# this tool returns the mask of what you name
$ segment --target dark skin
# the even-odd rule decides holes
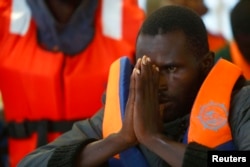
[[[76,9],[82,1],[83,0],[45,0],[45,2],[53,15],[58,22],[64,24],[66,24],[70,19],[72,15]],[[86,1],[88,0],[84,0]]]
[[[185,98],[191,98],[185,93],[196,94],[201,84],[201,76],[205,76],[209,72],[213,65],[213,53],[206,54],[202,59],[197,59],[188,48],[188,43],[184,34],[180,31],[175,31],[165,34],[153,36],[139,34],[137,42],[136,53],[137,61],[131,77],[129,97],[127,102],[125,120],[121,129],[118,133],[113,134],[99,141],[88,144],[81,152],[77,159],[78,166],[98,166],[105,162],[114,155],[126,149],[139,143],[143,145],[166,161],[172,166],[181,166],[187,145],[170,140],[162,134],[162,123],[173,120],[186,114],[185,110],[190,109],[190,105],[186,106]],[[160,89],[160,93],[164,93],[164,98],[158,95]],[[165,96],[169,94],[168,100],[165,100]],[[163,86],[167,88],[161,89]],[[195,91],[194,93],[190,91]]]

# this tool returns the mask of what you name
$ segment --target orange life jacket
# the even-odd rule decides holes
[[[237,80],[242,73],[242,71],[235,65],[223,59],[220,59],[211,71],[203,83],[193,106],[191,113],[189,130],[188,131],[188,143],[192,142],[196,142],[212,148],[217,148],[220,150],[230,150],[234,149],[234,145],[232,143],[232,138],[230,128],[228,122],[229,109],[232,90]],[[125,113],[125,109],[128,96],[129,88],[130,75],[133,69],[126,58],[121,58],[113,63],[110,69],[106,98],[103,122],[103,136],[104,138],[113,133],[117,133],[121,129],[123,120]],[[110,166],[118,165],[119,166],[139,166],[144,167],[148,166],[144,156],[137,148],[131,148],[117,155],[109,161]],[[230,77],[226,75],[230,73]]]
[[[233,63],[237,65],[243,70],[243,74],[246,79],[250,79],[250,64],[247,63],[240,51],[235,41],[231,41],[230,44],[230,50],[232,61]]]
[[[47,131],[52,131],[48,136],[48,141],[51,141],[64,131],[69,130],[71,123],[77,120],[87,118],[93,115],[102,106],[101,97],[106,87],[107,78],[110,64],[119,57],[126,55],[132,60],[134,56],[134,48],[136,35],[144,18],[144,13],[137,5],[136,0],[117,0],[111,3],[107,0],[100,1],[96,14],[95,26],[95,35],[93,39],[86,50],[73,57],[66,56],[60,52],[50,52],[42,49],[37,42],[37,29],[25,0],[6,0],[0,2],[0,76],[0,87],[4,104],[4,113],[7,123],[13,125],[10,131],[12,137],[9,138],[9,153],[11,166],[15,166],[21,158],[38,146],[40,138],[46,138]],[[35,133],[40,130],[42,133]]]
[[[190,118],[190,123],[188,133],[188,142],[192,142],[194,141],[201,144],[212,148],[216,148],[228,142],[232,141],[232,137],[230,127],[228,121],[229,112],[231,96],[232,91],[235,84],[239,77],[242,73],[241,69],[237,66],[223,59],[220,59],[211,71],[203,83],[198,94],[193,106]]]

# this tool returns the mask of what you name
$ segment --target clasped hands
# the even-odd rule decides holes
[[[159,73],[159,68],[153,64],[150,58],[146,56],[142,56],[144,57],[138,59],[131,75],[130,82],[129,94],[127,103],[126,108],[125,118],[121,129],[119,133],[122,136],[126,143],[132,146],[139,143],[146,145],[150,140],[152,138],[156,136],[161,133],[162,120],[160,117],[158,97]]]

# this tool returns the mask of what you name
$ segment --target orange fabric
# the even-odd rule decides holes
[[[223,48],[227,43],[226,39],[222,36],[221,35],[217,35],[209,33],[208,32],[208,37],[209,49],[214,52],[216,52]]]
[[[233,42],[230,42],[230,49],[232,60],[232,62],[239,66],[243,71],[243,74],[246,79],[250,79],[250,64],[249,64],[245,61],[243,56],[238,48],[238,47],[235,41],[231,41]]]
[[[9,121],[15,121],[20,122],[26,119],[31,120],[49,119],[54,120],[71,120],[90,117],[102,106],[101,97],[106,87],[106,82],[108,75],[108,71],[110,64],[120,56],[127,55],[132,59],[133,55],[133,47],[124,42],[120,42],[107,38],[105,39],[100,33],[96,33],[95,38],[86,50],[77,56],[73,57],[67,57],[60,53],[54,53],[43,50],[36,44],[36,32],[34,26],[28,34],[26,38],[20,38],[14,35],[8,37],[2,51],[3,55],[11,55],[5,57],[0,64],[1,87],[5,109],[5,118]],[[17,39],[18,41],[13,49],[7,45],[12,45]],[[15,98],[15,105],[12,104]]]
[[[120,73],[120,59],[118,59],[111,65],[109,73],[108,82],[106,93],[106,101],[104,110],[103,125],[103,138],[107,137],[108,136],[113,133],[116,133],[121,129],[122,125],[121,111],[120,104],[119,93],[119,89],[120,83],[119,85]],[[114,158],[119,159],[119,154],[118,154],[114,156]]]
[[[111,133],[115,133],[119,131],[121,129],[122,125],[121,112],[120,113],[121,108],[120,107],[119,90],[120,66],[120,61],[119,59],[115,61],[111,66],[109,74],[108,83],[106,94],[106,101],[104,113],[103,122],[103,136],[104,138],[111,134]],[[112,112],[107,112],[110,111]]]
[[[127,3],[125,8],[134,10],[125,10],[132,13],[124,15],[130,19],[124,19],[137,24],[123,24],[130,27],[129,32],[123,34],[129,36],[124,36],[124,39],[118,40],[112,39],[103,35],[102,31],[101,16],[100,18],[101,3],[99,4],[96,15],[96,29],[94,38],[85,51],[73,57],[69,57],[60,52],[55,53],[44,50],[37,43],[37,36],[35,22],[31,21],[28,31],[24,36],[10,33],[11,0],[0,1],[0,47],[0,87],[4,104],[5,118],[7,122],[14,121],[19,123],[25,120],[29,120],[33,121],[38,120],[68,120],[83,119],[92,116],[102,105],[101,97],[106,88],[109,68],[112,62],[122,56],[126,55],[132,60],[134,56],[134,48],[136,35],[144,18],[141,9],[134,7]],[[22,140],[16,139],[10,139],[11,144],[9,144],[11,167],[16,166],[17,162],[28,152],[32,151],[37,144],[37,137],[33,137]],[[50,142],[60,134],[48,134]]]
[[[130,30],[133,29],[135,28],[133,27],[141,27],[142,22],[141,22],[137,20],[141,20],[141,18],[145,18],[145,13],[143,12],[137,12],[138,10],[137,0],[124,0],[123,7],[123,18],[124,16],[123,23],[123,35],[125,39],[131,43],[136,43],[136,40],[135,35],[133,31]],[[131,19],[131,13],[133,13],[133,18],[135,19]],[[132,4],[134,5],[131,5]]]
[[[17,139],[9,138],[8,140],[8,144],[11,146],[15,146],[13,147],[9,147],[8,150],[9,155],[11,155],[11,158],[9,158],[10,164],[10,166],[14,167],[14,166],[16,167],[17,163],[23,158],[23,156],[27,155],[30,151],[30,150],[34,150],[36,147],[36,143],[32,142],[35,140],[37,140],[37,134],[32,134],[29,138],[23,139]]]
[[[206,146],[213,148],[232,139],[230,128],[228,122],[228,114],[230,105],[231,93],[235,83],[241,74],[241,70],[235,65],[223,59],[220,59],[211,71],[205,80],[195,100],[192,110],[190,120],[190,125],[188,133],[188,142],[192,142],[194,141]]]

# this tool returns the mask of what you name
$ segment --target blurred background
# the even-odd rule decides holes
[[[202,20],[203,19],[206,26],[209,31],[215,34],[219,34],[223,35],[223,37],[229,41],[232,39],[232,35],[230,27],[229,15],[232,8],[239,0],[204,0],[204,3],[208,9],[207,13],[202,16]],[[157,8],[158,8],[161,0],[138,0],[139,4],[144,10],[147,14],[151,13],[153,11]],[[1,98],[1,92],[0,94],[0,118],[1,116],[1,111],[3,108],[3,106]],[[191,1],[197,1],[195,0],[188,0]]]
[[[229,14],[232,7],[240,0],[204,0],[204,2],[208,9],[208,12],[204,15],[202,17],[206,25],[207,29],[211,32],[215,34],[222,34],[227,40],[231,40],[232,36],[230,28],[229,18]],[[140,5],[148,14],[150,13],[158,7],[161,0],[139,0]],[[197,1],[195,0],[189,0],[192,1]]]

